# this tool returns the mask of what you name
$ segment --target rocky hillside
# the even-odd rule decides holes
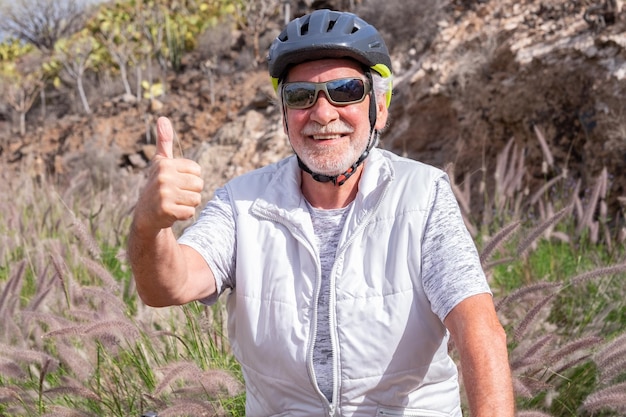
[[[581,192],[591,187],[605,167],[609,175],[607,194],[612,210],[621,210],[618,197],[626,196],[626,139],[626,20],[619,1],[458,0],[442,3],[432,16],[414,15],[417,29],[430,22],[428,35],[416,30],[419,36],[397,39],[392,31],[385,31],[394,58],[395,84],[390,123],[380,146],[443,168],[454,164],[454,179],[473,191],[482,183],[495,188],[498,158],[509,155],[503,166],[520,166],[518,186],[533,191],[552,178],[561,176],[580,181]],[[210,79],[202,55],[194,52],[185,57],[185,72],[170,76],[168,95],[138,103],[131,97],[122,96],[95,104],[93,116],[65,116],[30,131],[26,138],[19,138],[7,120],[0,120],[0,143],[4,144],[0,158],[9,166],[62,179],[84,168],[141,172],[154,151],[154,122],[160,114],[172,118],[183,155],[199,160],[205,168],[208,192],[229,177],[290,154],[265,68],[242,69],[237,64],[241,48],[234,47],[229,57]],[[361,14],[374,24],[385,19],[385,12],[366,7],[363,1]],[[281,23],[276,22],[263,39],[266,47]]]

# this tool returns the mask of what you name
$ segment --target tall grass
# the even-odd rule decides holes
[[[7,197],[0,202],[0,362],[0,416],[137,416],[154,409],[160,416],[189,415],[244,416],[244,394],[240,371],[231,354],[226,337],[224,305],[209,308],[195,303],[182,307],[159,309],[148,308],[138,301],[124,251],[130,218],[143,176],[120,173],[103,177],[93,170],[77,167],[68,180],[28,176],[29,169],[0,171],[0,192]],[[609,189],[607,172],[599,174],[594,188],[582,193],[577,182],[563,174],[555,174],[554,161],[547,156],[545,185],[529,193],[522,151],[511,143],[501,154],[492,179],[496,186],[478,196],[470,194],[472,177],[464,174],[464,183],[454,183],[453,166],[448,169],[466,221],[480,249],[482,263],[494,292],[497,310],[509,336],[509,349],[519,416],[618,416],[626,413],[626,342],[626,265],[623,243],[624,212],[609,214],[602,203]],[[482,202],[482,212],[472,212],[477,198]]]
[[[225,341],[223,306],[209,308],[194,304],[183,307],[157,310],[145,307],[137,298],[125,256],[124,248],[134,202],[141,184],[141,176],[120,175],[120,181],[104,183],[85,170],[73,174],[71,181],[61,185],[40,177],[33,178],[3,170],[0,192],[6,197],[0,204],[0,313],[4,319],[0,322],[0,416],[77,416],[81,415],[138,416],[149,409],[157,409],[160,416],[179,415],[180,410],[196,415],[243,415],[243,392],[240,374]]]

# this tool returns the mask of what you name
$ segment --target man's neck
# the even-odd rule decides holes
[[[322,183],[315,180],[308,174],[302,171],[302,182],[301,186],[302,192],[309,203],[315,208],[328,209],[334,209],[346,207],[355,199],[358,191],[358,185],[362,172],[363,166],[359,166],[356,173],[349,178],[343,185],[339,186],[329,182]]]

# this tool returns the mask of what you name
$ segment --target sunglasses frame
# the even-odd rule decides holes
[[[291,109],[306,109],[314,106],[318,99],[319,92],[323,91],[327,100],[332,104],[336,106],[345,106],[362,102],[369,94],[372,90],[371,84],[369,80],[357,77],[347,77],[327,81],[325,82],[308,82],[304,81],[286,82],[282,85],[281,92],[282,100],[285,106]],[[328,84],[330,84],[339,81],[359,81],[363,83],[363,95],[360,99],[345,102],[335,101],[331,96],[328,90]],[[285,95],[285,90],[287,86],[301,85],[305,88],[314,87],[314,90],[311,102],[301,106],[290,105]]]

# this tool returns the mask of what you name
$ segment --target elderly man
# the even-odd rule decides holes
[[[508,417],[515,413],[505,337],[472,240],[465,227],[444,171],[398,156],[375,147],[387,120],[392,78],[389,53],[378,30],[353,14],[321,10],[291,21],[270,47],[268,58],[269,72],[280,99],[285,130],[295,154],[275,164],[250,172],[227,183],[204,208],[199,218],[178,240],[170,228],[177,221],[191,218],[200,202],[201,167],[189,160],[172,158],[172,126],[165,117],[158,120],[158,152],[151,166],[148,181],[138,201],[129,241],[129,254],[139,294],[151,306],[179,305],[197,300],[210,304],[226,291],[231,347],[242,368],[246,386],[246,416],[462,416],[457,370],[446,349],[450,333],[458,349],[472,416]]]

